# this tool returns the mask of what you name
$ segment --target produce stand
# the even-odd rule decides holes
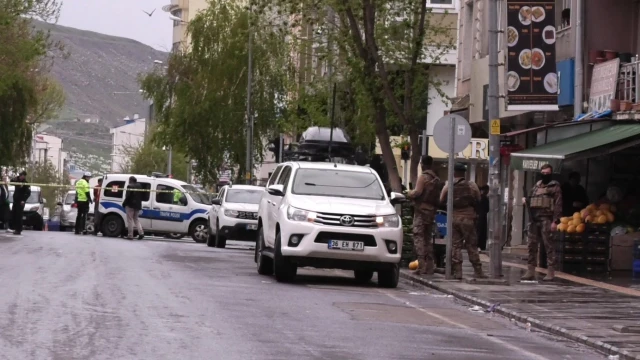
[[[610,231],[608,225],[596,224],[585,224],[585,231],[581,233],[575,233],[557,232],[555,241],[556,251],[557,270],[574,274],[602,274],[610,271],[609,265],[610,253]]]

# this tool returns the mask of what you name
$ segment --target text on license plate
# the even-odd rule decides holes
[[[328,243],[328,248],[331,249],[347,250],[358,251],[363,251],[364,249],[364,242],[350,241],[334,240],[330,240]]]
[[[249,224],[248,226],[247,224],[247,229],[250,230],[257,230],[257,224]]]

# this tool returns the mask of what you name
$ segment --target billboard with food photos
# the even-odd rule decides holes
[[[556,68],[556,57],[555,2],[551,0],[507,0],[507,26],[505,33],[507,48],[506,75],[506,98],[507,110],[528,111],[549,111],[558,110],[558,96],[559,80]]]

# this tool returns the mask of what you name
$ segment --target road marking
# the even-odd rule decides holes
[[[450,324],[466,330],[470,332],[478,331],[477,330],[440,315],[427,310],[411,303],[398,297],[387,291],[382,290],[378,289],[378,291],[397,301],[420,311],[430,316],[434,317]],[[547,360],[547,358],[541,356],[520,348],[494,337],[487,336],[485,339],[492,342],[505,347],[515,352],[527,357],[531,359],[542,360]]]

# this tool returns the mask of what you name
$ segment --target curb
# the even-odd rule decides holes
[[[602,352],[606,355],[619,355],[621,360],[640,360],[640,355],[634,355],[625,350],[622,350],[616,347],[598,340],[594,340],[580,334],[555,325],[549,325],[537,319],[519,314],[518,313],[499,306],[495,309],[495,313],[522,323],[530,323],[532,327],[588,346]],[[428,287],[472,304],[486,308],[490,308],[493,304],[481,299],[454,290],[448,289],[434,282],[411,274],[401,269],[400,274],[401,279],[412,284],[417,284]]]

